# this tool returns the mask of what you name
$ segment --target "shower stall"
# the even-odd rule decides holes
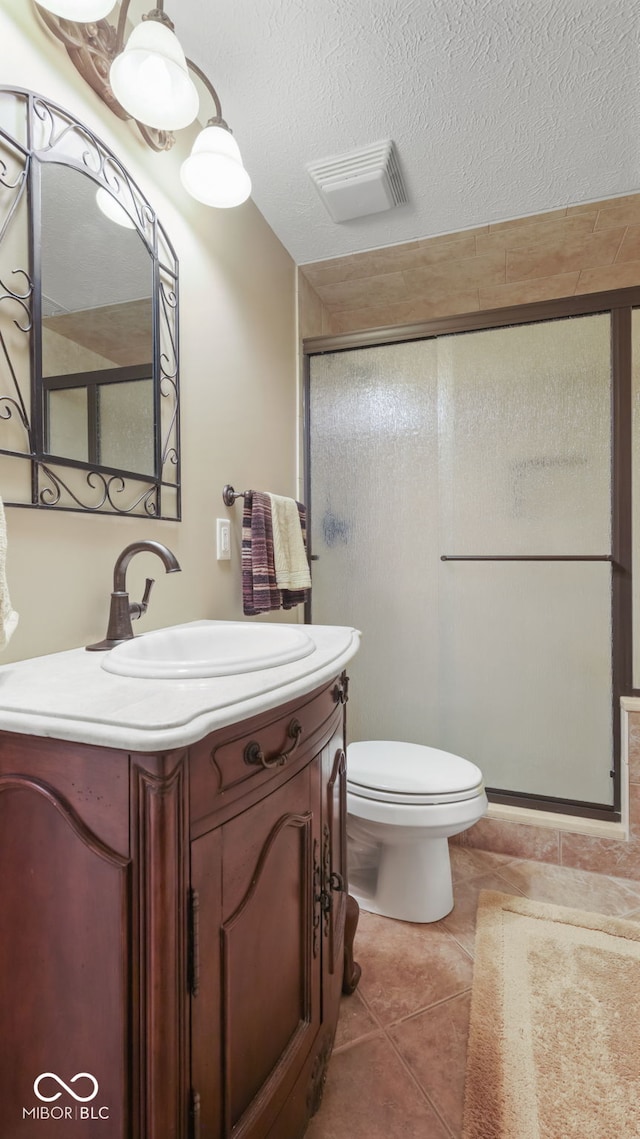
[[[492,799],[613,819],[619,812],[619,695],[631,691],[631,503],[632,331],[637,332],[630,289],[622,307],[580,297],[595,310],[576,314],[576,300],[488,315],[490,327],[482,327],[482,315],[407,332],[405,339],[355,347],[349,338],[306,342],[307,496],[313,564],[312,619],[319,623],[355,625],[363,632],[362,648],[350,667],[349,739],[396,739],[436,746],[468,758],[482,768]]]

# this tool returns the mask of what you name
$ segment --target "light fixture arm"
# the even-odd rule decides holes
[[[207,75],[191,60],[188,57],[186,61],[188,67],[199,79],[203,84],[212,98],[216,114],[207,121],[207,125],[217,125],[222,127],[232,133],[228,125],[222,116],[222,110],[220,101],[217,93]]]
[[[118,55],[124,46],[125,32],[126,26],[131,0],[122,0],[118,17],[114,55]]]

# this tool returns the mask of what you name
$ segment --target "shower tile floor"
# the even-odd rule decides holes
[[[354,953],[362,968],[362,980],[354,996],[344,998],[322,1106],[309,1125],[305,1139],[460,1139],[464,1078],[473,965],[476,907],[480,890],[487,889],[640,921],[640,882],[455,846],[451,846],[455,906],[444,920],[428,925],[409,924],[361,912]]]

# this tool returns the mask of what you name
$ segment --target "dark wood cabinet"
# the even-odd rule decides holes
[[[320,1098],[336,1025],[343,978],[346,884],[344,710],[346,679],[340,676],[322,688],[254,718],[216,731],[191,746],[158,754],[134,753],[11,733],[0,734],[0,1011],[3,1027],[0,1049],[0,1134],[21,1139],[49,1137],[127,1139],[299,1139]]]

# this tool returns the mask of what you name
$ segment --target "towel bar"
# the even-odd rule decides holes
[[[230,484],[224,486],[222,494],[223,501],[226,506],[232,506],[237,498],[242,497],[246,499],[253,492],[249,491],[236,492]]]

